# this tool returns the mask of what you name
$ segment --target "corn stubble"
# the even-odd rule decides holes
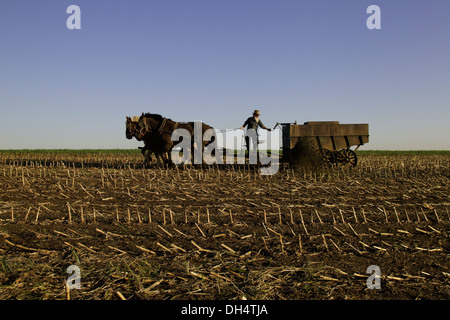
[[[311,299],[448,299],[449,218],[448,206],[450,157],[445,154],[401,155],[361,154],[357,168],[319,169],[282,167],[276,176],[261,176],[258,170],[247,166],[166,168],[155,166],[143,168],[139,154],[3,152],[0,156],[0,180],[2,191],[0,202],[0,298],[5,299]],[[366,289],[366,268],[372,264],[381,266],[382,287],[380,291]],[[65,269],[74,263],[81,268],[81,290],[67,290]]]

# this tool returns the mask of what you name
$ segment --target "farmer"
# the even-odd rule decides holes
[[[250,153],[250,139],[251,137],[253,149],[252,147],[252,152],[256,153],[258,142],[259,144],[258,133],[258,127],[260,127],[266,130],[271,131],[271,129],[264,126],[262,122],[259,118],[260,114],[260,110],[254,110],[253,115],[252,117],[249,117],[241,127],[240,129],[243,130],[246,125],[247,127],[247,132],[245,136],[246,147],[247,151],[247,157],[249,157]],[[254,130],[253,132],[249,132],[250,129]]]

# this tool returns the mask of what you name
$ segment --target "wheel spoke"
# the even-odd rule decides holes
[[[335,159],[334,153],[330,150],[326,149],[322,149],[320,150],[321,152],[322,160],[328,164],[330,166],[331,166],[336,162]]]
[[[356,154],[353,150],[349,149],[342,149],[337,153],[336,157],[336,161],[340,166],[351,165],[352,167],[356,166],[357,162],[357,158]]]

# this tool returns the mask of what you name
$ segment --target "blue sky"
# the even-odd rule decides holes
[[[159,113],[176,121],[201,120],[219,129],[238,129],[255,108],[261,110],[264,125],[273,127],[276,122],[335,120],[345,123],[370,123],[370,143],[361,148],[398,150],[429,149],[450,150],[450,1],[378,0],[310,0],[166,0],[162,1],[2,0],[0,4],[0,149],[22,148],[134,148],[142,144],[125,138],[125,116],[139,115],[143,112]],[[368,30],[366,8],[373,3],[381,7],[381,30]],[[81,8],[81,30],[68,30],[66,8],[73,3]]]

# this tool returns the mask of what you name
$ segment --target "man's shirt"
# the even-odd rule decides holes
[[[245,122],[243,125],[243,127],[247,126],[247,130],[252,129],[254,129],[257,133],[258,131],[258,126],[263,128],[264,126],[261,120],[254,119],[256,118],[254,117],[249,117]]]

